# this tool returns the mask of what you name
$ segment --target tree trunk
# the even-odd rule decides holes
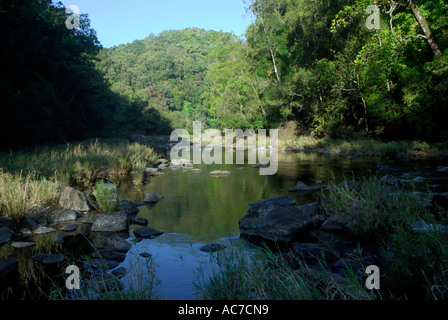
[[[427,40],[433,52],[435,57],[441,56],[443,54],[442,53],[438,46],[433,37],[430,29],[425,19],[420,10],[413,0],[408,0],[408,5],[422,29]]]

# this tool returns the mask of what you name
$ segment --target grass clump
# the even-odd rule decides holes
[[[92,194],[95,198],[98,209],[102,212],[113,212],[117,211],[118,207],[119,198],[116,192],[116,187],[110,185],[112,184],[107,183],[103,180],[98,180],[94,187]]]
[[[197,279],[194,284],[199,298],[209,300],[314,300],[373,300],[374,296],[366,292],[364,284],[354,277],[349,280],[331,273],[324,268],[320,269],[314,269],[303,266],[298,269],[293,269],[283,255],[275,253],[266,247],[254,249],[243,246],[232,246],[223,251],[212,254],[210,264],[211,270],[207,277],[203,267],[197,270]]]
[[[73,186],[82,188],[91,187],[97,179],[106,178],[113,176],[123,176],[128,174],[135,170],[141,170],[148,166],[152,166],[159,157],[157,153],[151,148],[136,143],[131,144],[126,141],[105,140],[101,142],[97,139],[92,141],[63,145],[52,148],[47,147],[31,152],[18,152],[0,156],[0,168],[2,167],[9,172],[37,172],[41,175],[47,177],[55,177],[59,182]]]
[[[349,236],[365,244],[379,246],[378,253],[386,264],[384,276],[390,299],[448,299],[448,293],[447,277],[448,271],[448,233],[443,225],[447,223],[447,218],[435,211],[431,211],[424,206],[421,195],[384,184],[376,177],[369,177],[356,181],[345,182],[332,188],[328,194],[327,213],[331,216],[350,215]],[[429,228],[425,230],[416,229],[416,223],[422,223]]]
[[[36,173],[29,173],[25,174],[22,172],[12,174],[8,173],[4,173],[2,169],[0,169],[0,216],[9,215],[18,222],[25,217],[28,210],[35,204],[51,204],[55,199],[57,191],[57,186],[53,179],[49,179],[40,176]]]

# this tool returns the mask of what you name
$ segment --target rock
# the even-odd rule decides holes
[[[191,160],[182,158],[178,159],[175,159],[171,160],[171,165],[174,166],[187,166],[191,165]]]
[[[392,174],[396,174],[400,171],[399,170],[391,167],[382,163],[379,163],[377,166],[378,171],[382,171],[387,172]]]
[[[148,239],[153,238],[162,234],[163,234],[163,232],[147,227],[141,227],[134,230],[134,234],[137,238],[138,239]]]
[[[77,224],[69,224],[71,225],[67,225],[60,228],[61,231],[68,232],[73,232],[77,230],[78,226]]]
[[[155,203],[163,199],[163,196],[160,195],[155,192],[151,191],[147,191],[146,195],[143,201],[143,202],[148,203]]]
[[[127,254],[120,252],[107,248],[103,248],[105,249],[100,249],[92,255],[93,258],[109,260],[119,261],[121,262],[125,260]]]
[[[216,170],[211,172],[210,171],[210,175],[227,175],[231,174],[231,172],[226,170]]]
[[[12,247],[17,248],[26,248],[31,247],[36,245],[36,243],[34,242],[23,242],[19,241],[17,242],[13,242],[11,245]]]
[[[437,168],[437,172],[442,173],[448,173],[448,166],[438,166]]]
[[[268,166],[268,164],[265,164],[260,163],[256,164],[252,167],[255,168],[267,168]]]
[[[131,244],[127,241],[121,237],[117,236],[111,236],[106,238],[102,241],[101,246],[104,248],[108,248],[115,251],[122,252],[126,252],[130,250],[131,246]]]
[[[214,244],[209,244],[202,246],[199,250],[203,252],[214,252],[218,251],[223,250],[227,247],[226,246],[222,244],[212,243]]]
[[[122,267],[118,267],[120,268],[117,268],[112,271],[111,270],[111,274],[118,278],[120,278],[124,277],[127,273],[127,272],[126,268]]]
[[[145,167],[144,173],[147,174],[152,175],[156,175],[158,173],[159,169],[157,168],[153,168],[147,167],[146,169]]]
[[[105,270],[116,268],[120,263],[120,262],[112,260],[105,260],[100,258],[96,258],[84,262],[84,267],[85,269],[89,269],[98,270],[98,269]]]
[[[390,174],[387,174],[381,178],[380,181],[382,183],[388,184],[390,185],[394,185],[398,186],[399,182],[399,179],[396,177]]]
[[[239,219],[239,226],[241,234],[252,236],[257,236],[267,240],[289,242],[295,238],[301,236],[305,236],[310,230],[314,228],[316,222],[315,217],[316,203],[311,203],[300,206],[259,206],[251,207],[243,218]]]
[[[133,215],[138,214],[139,210],[136,204],[130,201],[126,200],[120,200],[118,206],[118,211],[126,213],[128,215]]]
[[[0,261],[0,289],[8,288],[9,287],[15,284],[18,278],[18,261],[14,259],[5,258],[1,258]]]
[[[43,265],[52,265],[61,263],[64,259],[64,256],[61,254],[48,254],[40,253],[42,254],[37,254],[33,256],[32,255],[32,259],[39,263]]]
[[[128,220],[129,224],[134,224],[138,225],[147,226],[149,222],[148,221],[146,218],[140,217],[128,216]]]
[[[139,254],[141,257],[148,258],[152,257],[152,254],[151,254],[147,252],[143,252]]]
[[[15,233],[9,227],[5,225],[6,226],[0,227],[0,245],[1,245],[10,241],[11,241],[12,235]]]
[[[61,234],[59,233],[57,234],[56,235],[54,239],[54,242],[58,244],[63,244],[64,242],[64,240]]]
[[[292,152],[292,149],[288,146],[284,147],[281,151],[283,152],[281,153],[287,153]]]
[[[49,234],[57,231],[53,228],[42,226],[35,230],[34,229],[34,234],[39,235],[44,235]]]
[[[91,206],[90,202],[85,194],[73,188],[63,185],[58,185],[56,199],[57,203],[64,209],[69,209],[83,212],[87,212],[91,210]]]
[[[94,222],[91,228],[91,232],[119,232],[124,231],[128,229],[128,225],[127,214],[120,212],[113,213],[98,213],[94,218]]]
[[[78,211],[72,210],[67,210],[69,209],[61,211],[58,213],[57,213],[53,220],[54,223],[59,223],[67,221],[75,220],[81,217],[82,215],[82,213]]]
[[[141,134],[131,134],[129,138],[130,143],[136,143],[147,146],[151,146],[151,141],[145,136]]]
[[[350,230],[349,225],[349,224],[352,220],[352,218],[349,214],[345,213],[341,213],[336,215],[331,216],[323,222],[321,228],[326,231],[333,232],[343,232],[348,231]]]
[[[309,192],[321,190],[324,186],[322,185],[317,185],[311,186],[307,185],[301,181],[298,181],[296,185],[288,191],[291,192],[299,191]]]
[[[278,196],[280,197],[276,197],[247,204],[251,207],[264,206],[269,206],[267,205],[274,206],[291,206],[295,205],[296,201],[295,199],[289,196]]]

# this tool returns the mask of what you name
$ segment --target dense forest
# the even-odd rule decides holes
[[[307,131],[319,136],[330,135],[346,137],[354,134],[394,140],[403,139],[446,140],[448,136],[446,121],[448,117],[448,4],[443,0],[414,1],[364,0],[309,1],[301,0],[252,0],[246,5],[256,18],[246,31],[245,39],[231,33],[193,29],[170,31],[110,48],[102,48],[86,14],[81,16],[81,29],[67,29],[65,24],[69,15],[62,4],[54,4],[49,0],[2,0],[0,4],[0,35],[2,42],[0,50],[0,148],[6,150],[50,142],[61,142],[97,136],[121,136],[136,131],[152,134],[168,134],[174,128],[190,129],[193,120],[202,120],[205,126],[216,128],[273,128],[287,120],[297,120]],[[379,7],[379,28],[367,28],[373,12],[365,13],[370,4]]]

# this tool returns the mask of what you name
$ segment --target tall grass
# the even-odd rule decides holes
[[[308,149],[325,149],[332,152],[338,152],[342,153],[353,152],[378,153],[384,155],[392,153],[399,153],[403,152],[408,153],[414,153],[424,155],[438,152],[442,146],[430,146],[428,143],[420,141],[394,141],[384,142],[369,138],[361,138],[345,140],[346,139],[335,139],[327,137],[323,138],[319,138],[308,136],[300,136],[279,141],[280,148],[288,147],[299,150]]]
[[[40,177],[35,173],[29,173],[25,174],[22,172],[13,174],[5,173],[0,169],[0,215],[9,215],[18,221],[24,218],[28,210],[35,204],[48,204],[53,202],[56,196],[57,187],[53,179],[48,179]]]
[[[300,269],[293,269],[283,255],[276,254],[267,248],[250,249],[243,245],[236,245],[211,255],[210,261],[211,273],[205,272],[204,266],[196,271],[197,278],[193,283],[199,298],[210,300],[311,300],[369,300],[375,297],[364,290],[364,284],[354,277],[347,279],[334,274],[324,269],[312,269],[303,264]]]
[[[111,187],[102,180],[98,180],[94,187],[92,194],[95,198],[97,204],[99,208],[98,209],[103,212],[115,212],[118,207],[118,200],[119,202],[118,196],[116,193],[116,189]]]
[[[157,153],[153,149],[137,144],[130,144],[124,141],[118,142],[101,142],[97,139],[86,143],[70,144],[53,148],[46,147],[40,150],[33,152],[18,152],[0,156],[0,168],[2,167],[9,172],[36,172],[46,177],[50,177],[55,176],[59,182],[81,187],[92,184],[99,178],[106,178],[110,176],[121,176],[129,174],[133,170],[139,170],[154,164],[158,157]]]

